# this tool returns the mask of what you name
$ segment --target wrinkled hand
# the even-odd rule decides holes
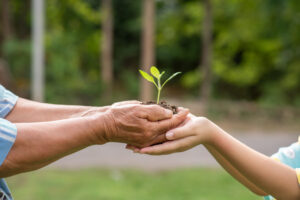
[[[148,147],[142,148],[138,148],[132,145],[127,145],[127,148],[140,153],[154,155],[161,155],[185,151],[197,145],[206,143],[210,141],[210,134],[212,130],[213,125],[214,124],[207,119],[203,117],[197,117],[191,114],[189,114],[185,121],[178,127],[174,129],[167,132],[166,137],[169,141],[156,145]]]
[[[166,141],[165,134],[168,130],[176,127],[184,121],[189,111],[186,109],[180,109],[179,114],[173,115],[172,111],[163,108],[157,105],[141,105],[140,102],[134,102],[128,103],[120,103],[112,105],[108,110],[104,113],[99,121],[101,120],[104,126],[104,133],[102,133],[95,131],[98,135],[102,144],[104,139],[105,142],[118,142],[130,144],[139,147],[143,147],[159,143]]]
[[[115,103],[110,106],[98,107],[84,107],[85,109],[81,112],[77,113],[72,116],[73,118],[82,117],[87,117],[96,115],[102,112],[104,112],[108,110],[111,106],[115,107],[116,106],[120,106],[130,104],[138,104],[142,102],[140,102],[135,100],[132,100],[128,101],[124,101]]]
[[[121,106],[122,106],[130,104],[141,104],[142,102],[135,100],[127,100],[129,101],[125,101],[117,102],[111,105],[114,107]]]

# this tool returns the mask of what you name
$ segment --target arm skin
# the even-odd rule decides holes
[[[300,190],[295,170],[288,166],[278,162],[248,147],[231,136],[222,130],[217,130],[213,139],[211,145],[215,150],[222,154],[223,157],[234,166],[235,170],[236,169],[251,182],[256,185],[268,194],[270,194],[276,198],[281,200],[295,200],[300,199]]]
[[[22,98],[18,98],[18,100],[12,111],[7,115],[6,119],[14,123],[37,122],[41,122],[52,121],[70,118],[79,117],[90,115],[95,112],[105,112],[108,108],[108,106],[104,107],[77,106],[67,105],[61,105],[42,103],[37,102],[28,100]]]
[[[3,163],[0,167],[0,176],[1,178],[24,172],[34,170],[42,167],[64,156],[80,150],[93,144],[95,144],[91,128],[92,117],[86,117],[84,118],[76,118],[50,122],[28,123],[17,123],[18,134],[15,142],[11,150]]]
[[[223,157],[222,154],[218,153],[214,148],[208,145],[205,145],[206,148],[210,153],[223,168],[232,176],[242,184],[254,193],[260,196],[267,196],[268,194],[266,193],[251,182],[236,169],[230,164],[230,162]]]
[[[181,124],[186,118],[189,110],[180,110],[179,113],[173,116],[172,112],[157,105],[144,105],[131,103],[117,103],[112,106],[105,112],[96,112],[87,116],[47,122],[21,123],[14,123],[17,127],[18,133],[15,142],[5,160],[0,167],[0,178],[5,177],[28,171],[38,169],[54,161],[67,155],[80,150],[91,145],[100,145],[109,142],[117,142],[126,143],[142,147],[166,141],[165,134],[167,131]]]
[[[295,170],[288,166],[278,162],[254,150],[237,140],[206,118],[190,116],[190,117],[182,126],[169,131],[166,135],[167,139],[172,140],[162,144],[150,147],[147,147],[140,150],[136,149],[134,150],[143,153],[154,155],[160,155],[184,151],[200,144],[204,144],[216,157],[225,167],[236,178],[249,188],[251,190],[263,195],[269,194],[280,200],[300,200],[300,188],[297,180],[297,176]],[[254,184],[257,187],[253,187]]]

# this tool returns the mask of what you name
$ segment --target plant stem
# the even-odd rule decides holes
[[[160,97],[161,89],[158,89],[157,102],[158,105],[159,103]]]
[[[160,97],[161,89],[162,89],[160,80],[161,76],[157,79],[158,81],[158,91],[157,100],[157,104],[159,104]]]

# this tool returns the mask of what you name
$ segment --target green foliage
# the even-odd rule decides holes
[[[31,55],[31,44],[29,40],[10,39],[12,40],[10,40],[6,41],[3,46],[3,52],[4,56],[7,60],[9,68],[11,72],[14,85],[18,88],[18,93],[24,97],[29,97],[30,77],[31,68],[30,70],[31,63],[30,61]]]
[[[155,82],[153,77],[146,72],[142,71],[144,70],[139,70],[140,73],[143,77],[144,78],[148,81],[152,83],[157,87],[157,86],[156,82]]]
[[[225,99],[255,101],[265,104],[282,105],[280,104],[299,105],[300,93],[300,61],[300,33],[299,18],[300,0],[271,0],[261,1],[213,0],[213,60],[212,67],[213,74],[212,91],[215,99]],[[46,2],[46,70],[47,74],[46,81],[47,85],[46,96],[48,101],[64,103],[90,103],[91,99],[101,99],[102,86],[99,67],[100,47],[102,41],[101,20],[101,1],[95,0],[52,0]],[[184,74],[179,84],[183,86],[187,95],[198,93],[202,80],[199,67],[201,63],[202,47],[202,28],[204,12],[202,2],[198,0],[173,0],[171,1],[156,1],[155,43],[156,51],[156,62],[158,66],[172,66],[165,69],[171,73],[181,70]],[[142,1],[123,0],[113,1],[114,21],[114,72],[117,88],[121,88],[123,94],[130,93],[131,98],[136,98],[138,94],[138,84],[135,66],[139,65],[141,55],[142,7]],[[13,34],[12,40],[2,43],[0,54],[9,64],[16,85],[20,95],[28,97],[30,81],[30,43],[31,13],[29,1],[23,1],[11,0],[11,7]]]
[[[161,83],[161,79],[165,72],[164,70],[161,74],[159,71],[155,66],[152,66],[150,69],[151,74],[157,79],[157,82],[155,82],[154,78],[146,72],[142,71],[144,70],[139,70],[139,71],[143,78],[144,78],[148,81],[154,84],[156,87],[158,91],[157,98],[157,104],[159,104],[161,91],[167,82],[168,82],[173,78],[181,73],[182,72],[177,72],[172,75],[162,84]]]
[[[47,1],[47,7],[48,19],[47,17],[48,30],[46,36],[46,51],[47,55],[46,72],[47,77],[46,94],[47,101],[58,103],[66,102],[76,104],[95,104],[91,99],[98,102],[101,97],[102,85],[99,76],[99,57],[100,53],[99,46],[101,38],[101,33],[97,27],[101,24],[100,12],[85,1],[78,0],[72,1],[62,1],[55,0],[51,1]]]
[[[134,71],[130,70],[124,70],[121,74],[120,72],[121,77],[120,82],[123,84],[119,84],[125,87],[124,90],[124,92],[126,93],[123,97],[122,95],[122,99],[127,98],[132,99],[136,98],[139,94],[139,77],[135,69]],[[127,94],[129,96],[124,96]]]
[[[190,89],[194,89],[198,87],[202,81],[202,75],[199,70],[200,69],[195,69],[197,70],[193,70],[188,72],[184,74],[181,80],[181,83],[185,88]]]

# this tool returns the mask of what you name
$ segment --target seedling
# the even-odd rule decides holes
[[[157,97],[157,104],[159,104],[160,99],[161,91],[167,82],[169,81],[176,76],[182,72],[177,72],[175,73],[171,76],[162,84],[161,83],[161,79],[165,72],[164,70],[161,74],[160,71],[154,66],[152,66],[150,70],[151,74],[154,76],[149,75],[148,73],[142,70],[139,70],[139,71],[143,77],[144,78],[148,81],[152,83],[156,86],[158,92]],[[157,81],[153,78],[153,76],[155,77]]]

